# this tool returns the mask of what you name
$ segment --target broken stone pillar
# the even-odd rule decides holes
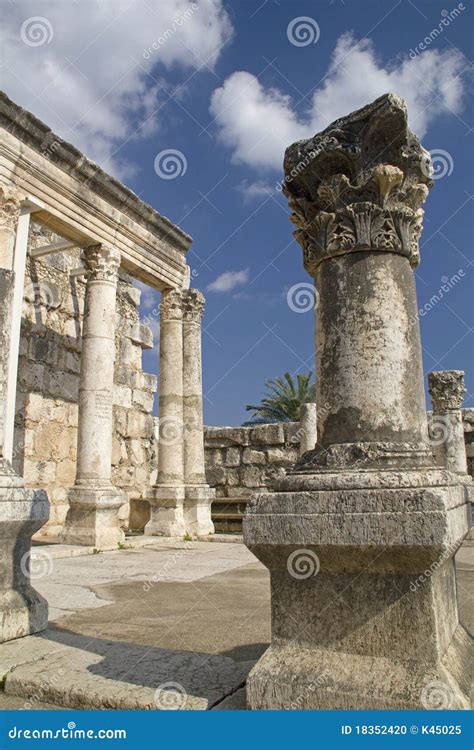
[[[464,371],[447,371],[431,372],[428,376],[429,389],[433,407],[428,426],[429,438],[439,465],[455,473],[464,474],[468,472],[466,448],[464,437],[464,431],[462,407],[465,393]],[[471,528],[467,539],[474,540],[474,528]],[[471,517],[472,515],[473,493],[471,487]]]
[[[45,599],[32,588],[30,578],[31,537],[45,524],[49,516],[49,505],[46,493],[40,490],[35,491],[25,489],[22,478],[18,476],[5,456],[3,450],[4,442],[5,410],[7,399],[15,399],[16,392],[8,392],[8,380],[14,285],[13,259],[16,227],[20,213],[21,197],[13,188],[1,185],[0,190],[0,643],[44,630],[48,621],[48,605]]]
[[[118,513],[120,507],[127,499],[125,493],[114,486],[111,481],[112,437],[112,411],[114,380],[115,342],[115,307],[120,255],[115,249],[100,244],[85,249],[83,254],[87,272],[87,281],[83,322],[81,368],[79,394],[76,480],[69,493],[70,506],[61,540],[65,544],[79,544],[97,547],[113,546],[124,540],[124,534],[119,526]]]
[[[190,289],[183,292],[183,411],[184,433],[184,464],[185,500],[184,514],[186,531],[192,535],[206,535],[214,533],[214,527],[211,517],[211,504],[215,497],[215,489],[210,488],[206,481],[204,455],[201,339],[201,323],[205,302],[204,294],[195,289]]]
[[[440,465],[451,471],[463,474],[467,474],[467,463],[462,412],[465,390],[463,371],[440,371],[429,373],[428,380],[433,409],[429,424],[429,436],[436,456]]]
[[[309,402],[301,404],[300,409],[300,428],[299,432],[300,436],[299,455],[301,456],[306,452],[315,448],[317,439],[317,410],[316,403]]]
[[[183,425],[183,308],[182,291],[170,290],[162,293],[160,308],[160,363],[159,388],[158,469],[157,482],[150,494],[151,516],[145,528],[145,534],[171,536],[180,536],[185,533],[184,508],[185,489],[184,484]]]
[[[390,94],[336,122],[316,137],[290,146],[285,155],[286,189],[306,267],[315,280],[319,298],[317,318],[317,399],[326,406],[318,416],[318,443],[270,493],[253,497],[244,517],[244,542],[271,571],[272,644],[247,677],[247,699],[251,709],[427,709],[441,689],[445,709],[469,707],[469,639],[458,619],[453,556],[468,532],[467,491],[470,479],[437,466],[428,444],[414,276],[423,212],[421,208],[430,187],[429,156],[407,125],[406,105],[400,98]]]

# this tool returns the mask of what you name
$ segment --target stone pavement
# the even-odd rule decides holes
[[[0,676],[5,692],[0,694],[0,708],[130,708],[241,709],[245,707],[244,683],[249,670],[265,650],[270,640],[269,573],[242,544],[156,540],[150,544],[103,553],[75,556],[67,548],[36,547],[34,555],[34,585],[50,602],[50,627],[45,633],[4,644],[0,648]],[[466,627],[474,631],[474,598],[473,594],[474,550],[472,546],[463,548],[458,555],[458,585],[461,618]]]
[[[50,704],[79,708],[173,708],[169,701],[177,700],[180,708],[197,709],[243,706],[242,689],[247,673],[269,644],[269,589],[267,572],[242,544],[156,540],[152,546],[79,556],[59,557],[59,548],[51,558],[46,547],[36,548],[33,567],[37,574],[33,577],[35,586],[50,602],[50,627],[45,633],[5,644],[0,647],[0,680],[4,679],[6,705],[0,701],[0,707],[12,707],[11,696],[18,696],[18,707],[37,708]],[[163,692],[156,692],[163,685]]]

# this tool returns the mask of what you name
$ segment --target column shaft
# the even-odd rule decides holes
[[[185,518],[186,529],[191,535],[204,536],[215,532],[211,517],[211,505],[216,492],[206,484],[205,469],[203,421],[202,372],[201,324],[205,301],[203,294],[194,288],[183,292],[183,408],[184,430],[184,480],[186,485]]]
[[[163,291],[160,307],[160,350],[158,466],[157,482],[150,495],[151,511],[150,520],[145,528],[145,533],[150,534],[170,536],[179,536],[185,533],[183,504],[185,491],[184,486],[183,412],[183,348],[182,293],[176,290]]]
[[[83,544],[100,547],[113,546],[122,540],[124,535],[118,524],[118,509],[126,500],[126,495],[111,484],[111,476],[115,342],[115,308],[120,254],[114,249],[99,245],[85,249],[84,258],[88,272],[83,323],[83,334],[79,397],[76,482],[69,495],[70,504],[62,539],[64,543]]]

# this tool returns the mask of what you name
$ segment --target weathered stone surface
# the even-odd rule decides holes
[[[423,212],[420,208],[428,193],[429,156],[408,128],[405,104],[392,93],[338,121],[312,139],[292,145],[285,154],[285,186],[308,272],[314,276],[318,294],[317,358],[318,443],[270,493],[253,496],[244,519],[244,541],[272,573],[272,646],[252,670],[247,682],[247,702],[252,709],[339,709],[422,708],[429,683],[441,682],[447,687],[450,708],[469,707],[468,636],[459,624],[453,558],[467,532],[467,476],[436,468],[427,437],[416,296],[412,268],[419,263],[418,244]]]

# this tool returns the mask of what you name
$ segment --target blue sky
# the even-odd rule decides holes
[[[467,385],[466,405],[474,405],[472,270],[473,131],[472,126],[472,4],[416,0],[358,0],[249,0],[188,2],[184,0],[82,0],[23,0],[3,3],[8,18],[3,34],[3,87],[11,97],[34,112],[60,134],[119,177],[141,197],[192,235],[194,243],[188,258],[195,286],[205,291],[207,302],[203,335],[203,365],[206,424],[238,424],[247,418],[245,403],[260,401],[265,378],[314,370],[313,311],[297,312],[287,302],[288,289],[310,280],[303,270],[300,248],[293,239],[285,199],[275,187],[280,178],[284,148],[299,137],[309,137],[338,117],[392,89],[407,99],[412,127],[433,154],[436,180],[428,199],[421,245],[422,264],[416,273],[425,369],[465,369]],[[143,293],[142,318],[149,317],[159,295]],[[158,360],[156,350],[144,354],[145,369],[157,372]],[[307,18],[300,36],[291,36],[298,18]],[[31,18],[39,18],[39,34],[32,38]],[[164,160],[168,150],[178,152],[175,163]]]

